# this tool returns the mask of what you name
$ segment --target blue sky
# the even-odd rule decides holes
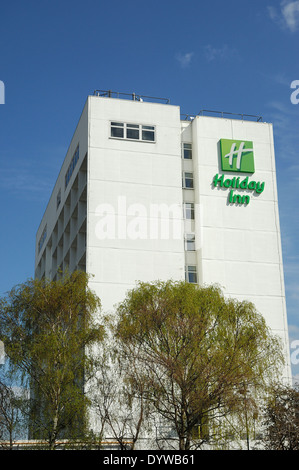
[[[0,295],[34,275],[35,234],[87,96],[97,89],[127,92],[169,98],[171,103],[180,106],[182,113],[196,114],[202,109],[207,109],[259,115],[274,125],[280,216],[290,338],[291,342],[299,339],[299,218],[297,190],[299,183],[299,105],[291,102],[291,83],[299,78],[298,48],[299,38],[299,1],[247,0],[228,0],[190,1],[165,0],[142,2],[134,0],[107,2],[92,0],[78,1],[58,0],[11,0],[0,5],[0,79],[5,85],[5,104],[0,105],[0,134],[1,254]],[[294,366],[294,374],[299,368]]]

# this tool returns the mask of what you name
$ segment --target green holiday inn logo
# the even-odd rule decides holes
[[[228,172],[235,172],[254,173],[255,169],[254,164],[254,158],[253,145],[252,141],[237,140],[227,139],[220,139],[220,145],[221,163],[222,171]]]
[[[228,200],[228,204],[247,205],[250,203],[251,195],[257,196],[263,192],[265,187],[265,182],[250,180],[248,175],[243,180],[241,174],[239,177],[236,173],[248,173],[252,174],[255,172],[254,157],[253,142],[251,141],[224,139],[220,139],[221,168],[224,173],[233,172],[236,174],[229,177],[224,174],[220,175],[216,174],[213,179],[213,186],[224,189],[229,189]]]

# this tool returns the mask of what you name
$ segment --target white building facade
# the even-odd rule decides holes
[[[285,378],[288,383],[291,378],[282,255],[281,246],[272,124],[250,119],[201,116],[182,120],[179,107],[162,102],[143,99],[134,95],[127,99],[107,93],[97,93],[88,97],[37,233],[35,275],[55,279],[59,268],[82,269],[93,275],[90,286],[101,299],[103,312],[112,311],[115,305],[124,299],[127,291],[136,285],[136,281],[181,280],[203,284],[219,283],[226,296],[252,301],[273,331],[281,337],[284,343],[286,360]]]

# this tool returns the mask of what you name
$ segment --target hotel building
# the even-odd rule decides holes
[[[194,116],[181,116],[179,106],[169,104],[167,100],[107,92],[96,91],[86,102],[37,233],[36,241],[35,276],[56,279],[58,269],[81,269],[93,275],[89,286],[100,297],[104,313],[113,310],[115,304],[123,300],[128,290],[136,285],[136,281],[169,280],[185,280],[202,284],[219,283],[226,295],[239,299],[252,301],[273,331],[282,338],[286,359],[285,378],[288,383],[291,378],[283,267],[280,232],[274,149],[272,125],[252,116],[204,112]]]

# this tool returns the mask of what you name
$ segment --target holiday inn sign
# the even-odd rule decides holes
[[[221,139],[220,142],[221,166],[223,171],[237,172],[254,173],[255,169],[254,166],[253,143],[250,141],[241,141],[237,140]]]
[[[221,168],[223,172],[244,173],[248,173],[253,174],[255,171],[254,158],[253,141],[246,141],[227,139],[220,139],[220,146]],[[231,204],[249,204],[250,200],[250,194],[238,193],[236,195],[236,190],[245,190],[251,193],[259,194],[263,192],[265,186],[265,182],[258,182],[253,180],[249,180],[249,176],[243,178],[240,176],[234,176],[231,178],[227,178],[223,173],[222,175],[216,174],[213,180],[214,187],[220,186],[218,187],[230,189],[228,197],[228,202]]]

